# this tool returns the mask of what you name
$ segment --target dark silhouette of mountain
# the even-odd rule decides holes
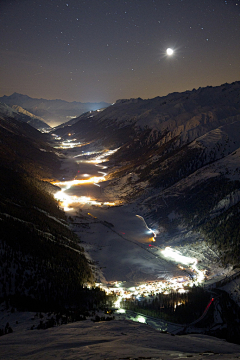
[[[0,221],[1,225],[0,240],[0,303],[4,302],[6,306],[13,306],[22,310],[35,310],[62,309],[66,306],[72,306],[85,308],[93,301],[94,295],[87,289],[83,289],[84,283],[93,281],[93,275],[89,263],[85,257],[83,248],[79,244],[79,238],[70,230],[65,213],[60,209],[52,194],[60,189],[48,182],[54,180],[56,175],[61,175],[59,155],[50,145],[50,136],[40,132],[25,122],[19,121],[12,117],[0,115]],[[104,295],[100,290],[98,299]]]

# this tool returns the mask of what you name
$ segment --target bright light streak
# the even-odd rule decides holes
[[[180,289],[179,288],[178,293],[183,294],[181,293],[185,293],[188,292],[184,289]]]
[[[200,270],[197,268],[197,264],[194,264],[192,267],[192,269],[196,271],[197,275],[197,279],[196,282],[198,283],[202,283],[204,281],[205,277],[205,270]]]
[[[115,202],[99,202],[91,198],[92,197],[83,196],[77,197],[79,196],[71,196],[66,194],[65,191],[71,187],[69,184],[66,188],[54,194],[55,200],[56,198],[59,202],[60,201],[62,208],[63,206],[64,211],[69,211],[74,210],[73,205],[77,206],[78,205],[82,205],[86,204],[98,206],[116,206]]]
[[[85,144],[79,143],[81,142],[76,142],[77,139],[69,139],[64,141],[60,144],[62,145],[54,146],[54,148],[61,149],[69,149],[77,147],[81,147]],[[62,138],[60,137],[56,137],[58,135],[53,135],[55,136],[55,139],[59,140]]]
[[[103,169],[107,169],[109,167],[97,164],[95,165],[98,166],[102,168]]]
[[[192,270],[196,272],[197,276],[195,282],[196,283],[200,283],[204,281],[205,277],[205,271],[199,270],[197,267],[198,260],[195,258],[188,257],[181,255],[181,253],[179,251],[175,250],[170,247],[167,247],[163,250],[161,250],[162,254],[166,257],[178,262],[182,263],[182,264],[190,266]]]
[[[176,307],[182,305],[184,303],[182,302],[178,302],[178,303],[174,305],[174,309],[178,308]]]
[[[181,253],[179,251],[175,250],[170,247],[166,247],[165,249],[161,251],[164,256],[173,260],[177,262],[179,262],[183,264],[188,265],[195,263],[196,263],[197,259],[188,257],[181,255]]]
[[[97,172],[103,174],[104,178],[107,174],[107,173],[100,171]]]
[[[82,153],[82,154],[75,155],[73,158],[75,158],[85,156],[89,156],[95,154],[95,152],[86,152],[86,154],[83,150]]]
[[[94,201],[89,197],[83,196],[79,197],[75,196],[71,196],[67,195],[64,191],[66,190],[62,190],[62,191],[57,192],[54,196],[57,200],[61,202],[61,204],[64,209],[64,211],[69,211],[74,209],[70,206],[72,206],[75,204],[85,204],[87,203],[96,205],[100,204],[98,202]]]
[[[112,150],[104,150],[101,154],[96,156],[96,157],[92,159],[87,161],[88,162],[97,164],[100,163],[105,162],[108,157],[116,152],[121,148],[119,146],[119,148]]]
[[[68,181],[53,182],[53,184],[64,188],[66,190],[72,187],[72,186],[76,186],[81,185],[92,183],[98,183],[102,181],[104,181],[105,176],[98,176],[100,177],[95,176],[87,179],[79,179],[81,180],[76,179]]]
[[[153,231],[155,230],[150,229],[146,223],[146,222],[142,216],[138,215],[135,216],[137,217],[143,221],[145,225],[149,232],[153,234],[153,238],[152,236],[150,240],[154,242],[156,237],[156,232]]]
[[[96,153],[97,152],[82,152],[82,154],[75,155],[74,158],[81,157],[91,156],[95,154],[97,154],[97,155],[89,160],[84,159],[84,162],[88,163],[92,163],[96,165],[97,166],[101,166],[97,164],[99,164],[107,160],[108,157],[113,154],[120,149],[120,147],[112,150],[104,150],[100,152]],[[107,168],[107,166],[102,166],[102,169]],[[80,160],[77,162],[81,162],[83,160]],[[83,144],[80,146],[84,145],[86,144]]]
[[[142,323],[146,323],[146,318],[142,316],[138,315],[136,319],[138,322]]]
[[[82,147],[80,146],[84,145],[79,142],[75,142],[65,141],[66,142],[62,142],[61,145],[58,146],[54,146],[54,148],[59,149],[69,149],[77,147]]]
[[[126,310],[121,308],[117,310],[116,313],[122,314],[126,313]]]
[[[114,307],[120,309],[121,307],[121,305],[120,304],[123,298],[122,294],[121,296],[120,294],[114,304]]]

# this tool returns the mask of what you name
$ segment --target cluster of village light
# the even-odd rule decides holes
[[[188,266],[192,270],[194,274],[194,278],[190,279],[188,276],[171,278],[167,280],[157,281],[151,281],[147,283],[141,284],[135,287],[128,288],[124,287],[124,282],[112,282],[107,285],[100,283],[96,285],[102,288],[108,294],[113,294],[117,295],[117,299],[114,305],[115,308],[119,309],[120,312],[124,312],[124,309],[121,309],[121,302],[127,300],[138,300],[161,293],[165,295],[170,294],[172,290],[181,293],[185,293],[189,291],[188,288],[200,284],[204,281],[205,277],[205,270],[199,270],[197,267],[197,259],[181,255],[180,252],[169,247],[167,247],[160,252],[167,258],[178,262]],[[179,265],[179,269],[185,269]]]
[[[135,287],[125,288],[124,283],[120,282],[113,282],[109,284],[109,286],[105,285],[101,283],[95,285],[102,289],[108,294],[114,294],[118,297],[114,305],[115,309],[121,309],[121,302],[127,300],[140,300],[157,294],[162,293],[166,295],[171,293],[171,291],[175,291],[179,293],[184,293],[188,292],[188,287],[192,287],[196,282],[191,280],[186,277],[177,277],[166,280],[158,281],[154,281],[142,284]]]
[[[73,205],[77,206],[78,205],[87,204],[99,206],[104,205],[109,206],[113,206],[116,204],[113,202],[106,202],[102,203],[95,200],[90,197],[86,196],[82,196],[70,195],[66,194],[66,190],[70,189],[73,186],[75,186],[87,184],[96,184],[104,179],[104,176],[100,176],[98,177],[94,176],[87,179],[81,179],[79,180],[75,179],[70,181],[54,182],[53,184],[57,185],[57,186],[61,187],[61,190],[56,193],[55,193],[54,197],[59,201],[60,201],[61,205],[64,209],[64,211],[68,211],[73,210]]]

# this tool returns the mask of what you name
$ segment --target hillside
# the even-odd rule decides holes
[[[39,130],[49,130],[52,128],[47,124],[45,123],[43,119],[32,114],[19,106],[13,105],[12,107],[0,102],[0,116],[4,118],[7,117],[11,117],[15,119],[16,120],[26,123]]]
[[[107,142],[114,142],[111,139],[113,132],[117,132],[118,142],[122,144],[127,142],[129,138],[129,128],[134,131],[136,143],[137,135],[146,138],[151,143],[158,139],[158,147],[176,137],[178,141],[175,146],[180,146],[191,141],[216,127],[233,121],[235,116],[239,115],[239,92],[240,82],[236,82],[232,84],[227,84],[217,87],[200,88],[197,90],[188,91],[181,93],[173,93],[163,97],[157,97],[153,99],[144,100],[140,98],[127,100],[119,100],[114,104],[100,112],[93,112],[79,116],[79,121],[72,125],[72,130],[76,134],[89,140],[104,137],[105,145]],[[93,134],[91,125],[97,126],[97,130]],[[67,134],[67,129],[62,128],[61,134]],[[124,135],[123,139],[120,135]]]
[[[6,117],[0,115],[0,130],[1,150],[0,148],[1,165],[11,169],[26,171],[27,173],[39,178],[51,178],[54,172],[60,168],[60,161],[57,155],[53,152],[52,148],[47,141],[51,138],[49,136],[41,133],[27,123],[21,122],[10,116]]]
[[[239,176],[240,166],[240,81],[215,87],[208,87],[146,100],[140,99],[121,100],[100,112],[92,112],[81,116],[71,125],[59,127],[53,131],[63,138],[69,138],[69,134],[79,140],[87,142],[97,141],[103,148],[121,148],[111,156],[107,165],[111,168],[111,173],[108,177],[108,181],[104,186],[105,196],[117,195],[121,201],[134,203],[143,216],[148,218],[148,221],[159,228],[159,241],[177,246],[187,241],[194,244],[196,240],[205,240],[218,246],[223,264],[240,264],[239,196],[240,180]]]
[[[80,244],[80,239],[71,231],[65,214],[59,207],[52,194],[59,189],[48,182],[61,174],[59,154],[49,145],[50,136],[39,132],[28,124],[17,120],[9,116],[5,117],[1,115],[0,120],[0,220],[1,224],[0,245],[0,303],[4,302],[6,308],[12,307],[22,310],[37,310],[62,309],[68,306],[72,306],[84,309],[90,307],[94,300],[97,304],[104,299],[104,293],[97,291],[96,296],[93,291],[83,288],[84,283],[93,283],[94,279],[89,262],[85,257],[83,249]]]
[[[39,130],[45,129],[43,130],[48,130],[51,128],[48,124],[44,122],[44,119],[33,114],[22,108],[21,106],[13,105],[12,108],[22,115],[24,115],[23,118],[27,117],[31,118],[27,121],[27,123],[36,128]]]

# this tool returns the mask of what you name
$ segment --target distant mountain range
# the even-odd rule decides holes
[[[110,104],[105,102],[93,103],[69,102],[60,99],[54,100],[39,99],[28,97],[30,96],[20,94],[16,92],[9,96],[3,95],[5,96],[0,97],[0,102],[4,103],[10,106],[16,105],[19,106],[38,117],[40,117],[51,126],[55,126],[65,122],[72,118],[76,117],[86,112],[99,109],[108,107]]]
[[[219,248],[222,264],[239,264],[240,260],[240,81],[229,84],[224,84],[220,86],[201,88],[147,100],[139,99],[120,100],[103,111],[85,114],[74,120],[74,124],[66,123],[54,131],[63,138],[69,138],[69,132],[77,139],[88,142],[98,141],[103,147],[120,148],[110,159],[109,166],[112,170],[105,191],[106,196],[117,196],[124,202],[133,202],[141,213],[151,224],[159,229],[162,241],[166,244],[180,244],[187,239],[194,244],[198,240],[206,240]]]

